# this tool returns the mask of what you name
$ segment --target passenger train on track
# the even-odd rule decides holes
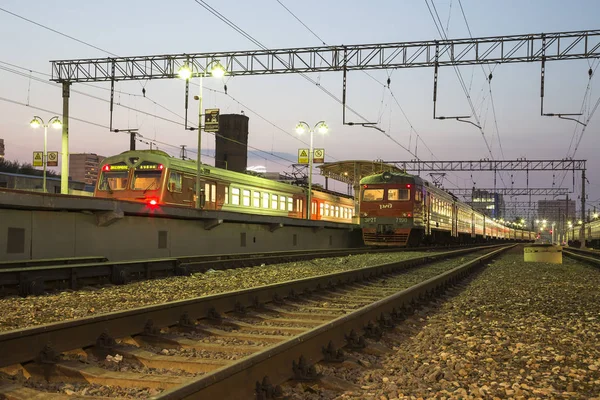
[[[385,172],[361,178],[360,211],[359,217],[365,244],[379,246],[412,246],[426,244],[476,243],[499,239],[518,241],[534,241],[536,236],[535,232],[508,227],[475,210],[470,206],[461,202],[452,194],[431,185],[420,177],[398,172]]]
[[[593,220],[586,222],[585,227],[585,235],[586,247],[592,247],[590,248],[600,249],[600,221],[596,213]],[[566,242],[571,246],[579,247],[581,243],[581,239],[580,232],[582,226],[578,224],[579,225],[573,225],[565,230],[565,234]]]
[[[159,207],[165,205],[195,207],[197,165],[195,161],[177,159],[160,150],[142,150],[140,151],[127,151],[120,154],[103,160],[94,194],[95,197],[146,203],[150,207]],[[307,218],[307,189],[294,185],[218,168],[203,164],[201,168],[201,190],[200,201],[203,210],[219,210],[236,212],[297,218]],[[354,201],[352,197],[329,191],[312,189],[312,219],[336,222],[351,223],[354,212]]]

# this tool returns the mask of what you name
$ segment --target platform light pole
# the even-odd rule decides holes
[[[49,125],[56,129],[62,129],[62,124],[57,115],[53,117],[47,122],[49,123],[44,123],[43,119],[35,115],[30,124],[30,126],[35,129],[41,126],[45,127],[44,128],[44,138],[43,163],[43,192],[47,193],[46,175],[47,173],[47,129]]]
[[[195,194],[196,198],[195,203],[195,209],[201,209],[201,201],[200,197],[201,191],[201,176],[200,172],[201,166],[201,152],[202,140],[201,136],[202,132],[202,110],[203,102],[202,98],[203,88],[202,84],[204,76],[207,76],[206,72],[214,63],[214,66],[211,71],[211,76],[219,78],[225,75],[225,70],[218,60],[214,60],[209,63],[204,71],[200,71],[195,74],[194,73],[189,63],[187,62],[179,69],[178,76],[182,79],[186,80],[187,84],[192,77],[196,76],[200,78],[199,87],[199,94],[197,99],[199,103],[198,110],[198,137],[196,187]],[[187,86],[186,87],[186,117],[187,115]],[[192,130],[195,128],[190,128],[188,129]]]
[[[307,219],[311,220],[312,208],[312,177],[313,155],[313,141],[314,131],[318,130],[319,133],[324,134],[328,133],[328,127],[324,121],[319,121],[311,130],[310,125],[303,121],[300,121],[296,126],[296,132],[301,135],[307,131],[311,132],[310,133],[309,165],[308,195],[307,196]]]

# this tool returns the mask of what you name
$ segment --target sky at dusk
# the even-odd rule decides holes
[[[315,147],[325,148],[326,161],[359,160],[412,160],[416,155],[423,160],[533,159],[561,159],[567,157],[587,160],[589,207],[600,205],[600,161],[597,156],[600,146],[600,111],[594,114],[582,134],[582,126],[576,122],[540,116],[540,63],[459,67],[484,130],[452,120],[433,120],[433,68],[357,71],[348,74],[348,105],[386,132],[342,124],[342,105],[298,74],[204,78],[204,107],[220,108],[222,114],[244,112],[250,119],[249,145],[253,151],[248,165],[263,165],[270,171],[291,171],[298,149],[307,147],[308,138],[298,136],[293,129],[300,119],[312,124],[324,119],[331,129],[326,136],[315,134]],[[50,83],[50,60],[109,57],[109,52],[122,56],[189,53],[258,49],[256,45],[192,0],[173,2],[138,0],[93,2],[68,0],[48,1],[0,0],[0,138],[5,139],[6,159],[31,162],[32,151],[43,149],[43,135],[28,124],[34,115],[47,119],[62,112],[61,87]],[[425,0],[318,1],[264,0],[219,2],[205,1],[269,49],[349,44],[401,42],[441,39]],[[463,10],[473,37],[598,29],[600,2],[592,0],[561,1],[557,0],[461,0]],[[196,149],[196,135],[183,129],[184,81],[174,79],[116,83],[116,102],[130,108],[115,107],[114,126],[122,129],[137,128],[147,142],[154,140],[160,149],[177,156],[180,144]],[[73,84],[71,99],[71,116],[84,121],[70,121],[70,151],[113,155],[129,149],[129,135],[109,132],[109,83]],[[588,69],[597,67],[600,60],[572,60],[547,63],[545,110],[556,113],[583,113],[582,122],[588,118],[600,95],[600,77],[588,75]],[[437,112],[441,115],[471,115],[471,109],[452,66],[440,69]],[[468,38],[469,32],[458,0],[433,1],[449,38]],[[575,191],[570,198],[577,198],[581,189],[581,176],[559,172],[529,173],[529,187],[565,186]],[[445,188],[491,187],[494,174],[481,172],[447,173]],[[338,72],[310,73],[310,77],[341,100],[342,94],[342,74]],[[526,187],[525,172],[509,172],[498,176],[498,187]],[[203,133],[203,162],[214,164],[214,135]],[[60,132],[49,129],[48,149],[60,151]],[[68,38],[32,23],[39,23],[73,38]],[[332,188],[345,192],[347,185],[339,183]],[[349,111],[346,119],[362,121]],[[194,115],[195,102],[190,100],[190,115]],[[491,85],[485,79],[493,69]],[[138,143],[138,148],[149,148],[147,143]],[[509,200],[529,200],[522,197]]]

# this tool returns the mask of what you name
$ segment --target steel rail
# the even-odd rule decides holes
[[[577,260],[585,262],[593,265],[600,268],[600,252],[581,249],[568,248],[568,249],[563,248],[562,253],[567,256]]]
[[[254,398],[254,388],[267,376],[273,385],[281,383],[293,377],[292,361],[303,357],[310,366],[324,359],[323,349],[331,342],[338,349],[345,345],[345,337],[352,331],[360,331],[370,322],[376,322],[380,316],[412,302],[431,295],[468,274],[491,258],[516,245],[511,245],[493,251],[439,275],[322,325],[287,341],[250,356],[235,364],[221,368],[196,379],[190,383],[164,392],[152,398],[167,400],[182,399],[235,399]]]
[[[166,327],[178,325],[180,321],[196,320],[205,318],[215,312],[222,313],[230,312],[242,307],[251,307],[257,304],[269,302],[276,298],[283,298],[307,291],[311,291],[341,283],[353,282],[412,267],[436,260],[499,247],[494,245],[433,254],[401,261],[274,284],[237,291],[115,312],[63,322],[48,324],[0,333],[0,368],[15,364],[34,360],[49,343],[54,351],[60,352],[94,345],[104,331],[113,337],[124,337],[142,333],[150,320],[154,326]]]

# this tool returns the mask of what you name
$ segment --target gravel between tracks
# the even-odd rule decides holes
[[[509,253],[488,267],[454,297],[445,302],[441,301],[429,312],[423,311],[409,319],[383,341],[394,350],[386,357],[375,358],[357,354],[359,364],[376,365],[372,368],[325,368],[326,372],[355,384],[354,388],[343,394],[307,386],[298,385],[287,390],[293,399],[412,399],[435,398],[443,399],[472,398],[504,399],[509,398],[555,398],[600,399],[600,291],[600,270],[580,264],[565,257],[563,264],[524,263],[521,251]]]
[[[195,274],[190,277],[175,277],[137,282],[121,286],[114,286],[78,291],[68,291],[40,296],[23,298],[17,297],[0,299],[0,331],[4,331],[29,327],[54,322],[70,320],[102,313],[125,310],[142,306],[181,300],[280,282],[337,272],[413,258],[429,254],[424,252],[398,252],[396,253],[350,255],[345,257],[327,258],[261,266],[239,269],[234,269]]]

